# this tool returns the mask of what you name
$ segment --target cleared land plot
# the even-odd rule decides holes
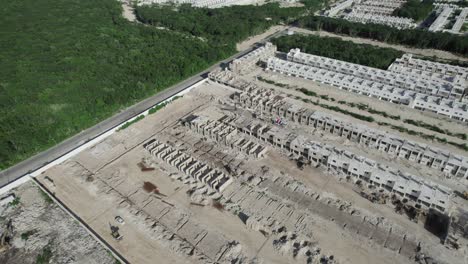
[[[56,196],[76,213],[132,263],[153,263],[155,259],[163,259],[169,263],[210,263],[216,261],[224,262],[239,259],[245,262],[257,258],[267,263],[303,263],[308,258],[305,252],[319,249],[324,256],[332,255],[339,263],[365,263],[372,260],[381,263],[411,263],[409,258],[415,254],[414,247],[403,254],[397,251],[407,243],[398,235],[407,231],[418,234],[411,241],[425,241],[424,249],[460,264],[459,256],[445,249],[434,235],[430,234],[420,225],[410,221],[404,216],[395,214],[390,206],[373,204],[358,195],[351,184],[310,166],[300,170],[295,162],[270,145],[264,158],[254,158],[237,149],[217,143],[207,135],[199,134],[183,126],[180,120],[191,115],[199,115],[215,119],[224,115],[249,116],[244,110],[230,108],[220,104],[220,100],[227,100],[234,90],[212,83],[206,83],[158,112],[113,135],[64,163],[56,166],[39,176],[39,180],[54,191]],[[171,147],[232,177],[232,183],[221,193],[212,192],[205,184],[180,171],[176,162],[172,165],[150,153],[143,145],[153,138],[166,143]],[[118,242],[110,234],[109,223],[117,225],[123,238]],[[143,189],[145,182],[150,183],[157,191],[148,192]],[[296,242],[300,245],[299,255],[294,258],[294,246]],[[141,171],[141,161],[155,170]],[[113,219],[118,215],[126,221],[124,225],[119,224]],[[376,225],[368,224],[379,220],[381,216],[387,220]],[[45,179],[46,175],[54,181],[54,188]],[[284,226],[288,232],[278,231],[279,226]],[[298,242],[309,241],[307,246]],[[247,218],[240,216],[241,211]]]

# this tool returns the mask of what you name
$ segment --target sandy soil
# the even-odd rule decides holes
[[[130,0],[118,0],[121,2],[122,8],[122,16],[126,19],[131,22],[138,22],[139,24],[139,21],[137,21],[136,16],[134,12],[134,8],[133,8]]]
[[[19,204],[15,205],[11,205],[6,208],[0,207],[0,230],[4,229],[7,222],[12,221],[13,233],[9,235],[11,246],[4,250],[0,250],[0,263],[9,264],[19,264],[36,263],[38,255],[43,254],[43,250],[48,247],[51,251],[51,263],[111,264],[115,262],[114,258],[82,227],[65,212],[49,200],[45,199],[38,187],[30,180],[9,192],[14,193],[19,200]]]
[[[176,204],[176,207],[189,213],[191,220],[203,225],[211,231],[221,233],[225,236],[240,242],[244,247],[247,255],[251,257],[258,256],[270,263],[290,263],[291,259],[272,255],[272,246],[261,246],[266,242],[266,238],[259,232],[252,232],[243,225],[237,217],[227,212],[221,212],[211,207],[202,207],[191,205],[191,201],[186,194],[187,188],[173,181],[162,171],[157,171],[143,174],[136,165],[143,157],[148,155],[139,144],[139,140],[158,131],[161,124],[168,124],[160,118],[167,112],[175,120],[187,114],[186,108],[180,107],[186,111],[163,110],[161,114],[148,117],[144,122],[139,122],[127,130],[122,131],[111,137],[119,141],[124,137],[130,141],[125,140],[125,146],[120,147],[114,146],[110,148],[108,140],[80,155],[76,159],[53,168],[44,174],[53,179],[55,186],[55,195],[77,213],[95,230],[99,233],[118,250],[122,252],[131,263],[154,263],[154,259],[165,259],[164,263],[191,263],[193,259],[181,257],[177,252],[171,252],[170,247],[164,240],[157,240],[147,235],[148,231],[135,217],[128,208],[121,206],[121,199],[135,194],[141,190],[144,181],[150,181],[158,186],[164,196],[164,200],[170,204]],[[124,196],[107,195],[101,184],[97,184],[98,180],[105,181],[111,175],[118,173],[123,177],[114,190]],[[114,223],[113,218],[117,215],[122,216],[126,221],[125,225],[119,227],[123,237],[122,241],[116,241],[110,236],[108,223]],[[91,184],[78,175],[89,172],[96,180]],[[132,135],[138,135],[139,139],[135,141]],[[80,172],[71,168],[82,167]],[[145,210],[142,204],[139,210]],[[104,152],[113,153],[105,156]],[[43,177],[38,177],[47,184]],[[94,156],[100,156],[99,161]]]
[[[234,111],[219,105],[218,100],[226,100],[233,90],[213,83],[206,83],[160,111],[96,144],[73,158],[48,170],[39,178],[56,196],[76,213],[132,263],[152,263],[156,260],[162,260],[166,263],[210,263],[218,259],[222,263],[235,260],[241,263],[306,263],[306,252],[323,256],[333,256],[338,263],[412,263],[409,258],[393,250],[401,246],[403,233],[412,235],[405,236],[408,243],[424,242],[424,249],[452,263],[459,263],[461,251],[453,252],[443,247],[436,237],[427,232],[421,225],[410,221],[404,216],[395,214],[390,206],[370,203],[354,192],[351,184],[313,168],[297,169],[295,164],[273,147],[269,147],[266,158],[258,159],[247,156],[241,152],[219,144],[182,126],[178,120],[191,114],[201,115],[215,119],[227,114],[243,115],[245,111],[240,109]],[[203,162],[224,171],[223,164],[228,164],[237,171],[232,183],[220,195],[225,209],[220,211],[211,206],[212,194],[206,193],[204,185],[188,178],[162,159],[156,158],[143,148],[141,144],[152,138],[166,142]],[[150,182],[159,188],[160,195],[146,193],[142,188],[144,182]],[[123,238],[119,242],[110,236],[109,224],[117,225]],[[150,161],[155,170],[142,172],[137,164],[143,160]],[[237,215],[240,210],[249,216],[252,221],[243,223]],[[371,222],[384,220],[373,230],[367,230]],[[275,233],[276,226],[284,226],[288,233]],[[125,219],[125,224],[117,224],[114,219],[118,215]],[[298,253],[294,253],[294,247],[304,247]],[[273,221],[270,227],[265,226],[264,221]],[[319,257],[311,258],[312,263],[319,262]],[[50,177],[54,182],[46,181],[45,176]],[[281,205],[278,210],[271,202]],[[349,227],[344,227],[342,223],[349,223]]]
[[[249,37],[248,39],[243,41],[244,42],[239,43],[236,45],[236,49],[239,51],[244,50],[256,43],[273,34],[288,28],[289,27],[283,26],[274,26],[265,31],[264,33]]]

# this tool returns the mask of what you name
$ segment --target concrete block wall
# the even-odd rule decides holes
[[[257,158],[263,157],[267,150],[266,147],[241,135],[236,128],[229,124],[231,118],[227,116],[222,117],[220,121],[211,120],[202,116],[191,115],[181,121],[184,126],[195,132],[231,148],[236,149],[244,153]]]
[[[200,161],[199,161],[175,148],[172,147],[165,143],[162,143],[155,139],[151,139],[142,146],[154,156],[164,161],[178,169],[178,170],[203,183],[215,190],[221,192],[232,182],[232,178]]]
[[[456,154],[422,143],[406,139],[390,133],[375,129],[369,127],[361,124],[356,124],[326,113],[296,106],[285,101],[285,97],[279,96],[265,91],[261,89],[252,88],[235,94],[231,97],[243,107],[253,109],[283,118],[286,120],[313,127],[350,140],[370,148],[376,149],[387,153],[391,156],[406,159],[412,162],[418,163],[443,172],[455,177],[468,180],[468,157]]]
[[[444,212],[449,205],[452,192],[449,188],[443,186],[400,171],[383,165],[375,161],[332,146],[324,143],[312,141],[304,136],[298,136],[283,129],[266,125],[261,122],[256,122],[245,117],[241,117],[233,120],[224,119],[218,121],[223,122],[228,122],[237,128],[238,131],[268,143],[282,151],[286,151],[290,155],[294,155],[298,158],[300,157],[311,162],[313,166],[320,166],[338,172],[343,173],[352,178],[357,182],[362,181],[382,190],[398,195],[398,196],[412,200],[416,206],[423,208],[433,208],[438,210]]]

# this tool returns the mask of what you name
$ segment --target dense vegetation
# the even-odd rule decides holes
[[[100,121],[121,109],[155,93],[206,68],[214,62],[231,55],[232,51],[225,48],[214,49],[207,43],[194,38],[128,22],[121,17],[121,6],[117,1],[111,0],[92,1],[88,0],[58,0],[53,2],[44,0],[5,1],[0,12],[2,19],[2,35],[0,42],[0,170],[7,167],[63,140]]]
[[[402,17],[411,18],[416,21],[420,21],[425,19],[432,12],[433,8],[433,0],[410,0],[405,3],[399,8],[394,11],[393,15],[396,16]]]
[[[239,6],[216,9],[192,8],[186,5],[176,8],[172,6],[137,7],[138,18],[143,22],[169,29],[163,30],[153,27],[129,22],[122,18],[120,2],[113,0],[59,0],[55,1],[36,0],[6,1],[0,11],[3,23],[0,44],[0,169],[4,169],[75,134],[126,107],[206,68],[214,63],[235,53],[235,43],[252,35],[263,31],[274,24],[290,21],[319,8],[326,0],[304,0],[305,8],[280,8],[278,4],[268,4],[264,6]]]
[[[300,48],[303,52],[336,59],[382,69],[387,69],[390,64],[397,58],[402,56],[404,52],[389,48],[383,48],[365,44],[357,44],[350,41],[345,41],[338,38],[313,36],[314,35],[296,35],[292,36],[285,36],[271,40],[279,48],[277,49],[283,52],[287,52],[293,48]]]
[[[366,24],[351,22],[342,19],[314,16],[308,16],[298,20],[298,25],[313,30],[323,30],[334,33],[371,39],[390,43],[407,45],[412,47],[421,48],[430,48],[439,49],[462,54],[468,57],[468,37],[462,36],[441,32],[436,33],[418,29],[411,29],[401,30],[384,25],[372,24]]]
[[[296,18],[299,14],[304,13],[304,8],[280,8],[277,3],[272,3],[261,6],[236,6],[213,9],[203,8],[193,8],[187,4],[176,7],[170,5],[152,6],[137,6],[135,10],[137,17],[141,22],[155,26],[162,27],[175,31],[187,33],[201,38],[218,47],[229,47],[230,50],[234,50],[236,43],[252,35],[258,34],[264,31],[273,25],[283,22],[287,23]]]

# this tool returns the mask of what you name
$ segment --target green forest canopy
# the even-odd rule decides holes
[[[433,8],[433,0],[409,0],[405,3],[399,8],[394,11],[393,14],[395,16],[410,18],[411,18],[416,21],[421,21],[425,19],[432,12]]]
[[[232,53],[225,49],[213,50],[208,44],[192,37],[185,37],[149,27],[134,25],[121,18],[121,6],[117,1],[111,0],[94,1],[90,0],[25,0],[23,1],[8,1],[4,3],[0,12],[2,19],[2,36],[0,40],[0,168],[3,169],[67,138],[111,115],[126,106],[130,105],[198,72]]]
[[[404,52],[389,48],[383,48],[365,44],[357,44],[350,41],[341,40],[340,38],[328,37],[322,37],[310,35],[295,35],[291,36],[285,36],[271,40],[277,46],[279,51],[286,52],[293,48],[300,48],[302,52],[335,59],[382,69],[387,69],[390,64],[397,58],[402,56]]]
[[[305,8],[280,8],[277,3],[272,3],[260,6],[232,6],[213,9],[205,8],[192,8],[188,3],[177,7],[170,5],[137,6],[135,10],[138,20],[144,23],[167,28],[171,30],[188,33],[194,36],[201,37],[216,46],[229,46],[233,51],[236,43],[250,36],[263,32],[268,28],[282,22],[290,22],[305,12]]]
[[[2,18],[0,45],[0,169],[4,169],[73,135],[95,124],[122,109],[190,76],[235,53],[235,43],[261,31],[274,24],[296,18],[321,6],[325,0],[305,0],[307,8],[280,8],[278,4],[269,4],[264,6],[232,7],[217,9],[197,9],[182,5],[177,11],[167,7],[137,8],[139,18],[146,22],[164,26],[175,31],[162,30],[129,22],[121,17],[122,8],[117,0],[59,0],[55,1],[37,0],[3,2],[0,14]]]
[[[429,48],[438,49],[461,54],[468,57],[468,38],[465,36],[461,36],[445,32],[430,32],[426,30],[418,29],[409,29],[401,30],[389,26],[377,24],[365,24],[347,21],[343,19],[314,16],[308,16],[299,19],[297,24],[301,27],[307,28],[313,30],[322,30],[335,33],[371,39],[389,43],[405,45],[418,48]]]

